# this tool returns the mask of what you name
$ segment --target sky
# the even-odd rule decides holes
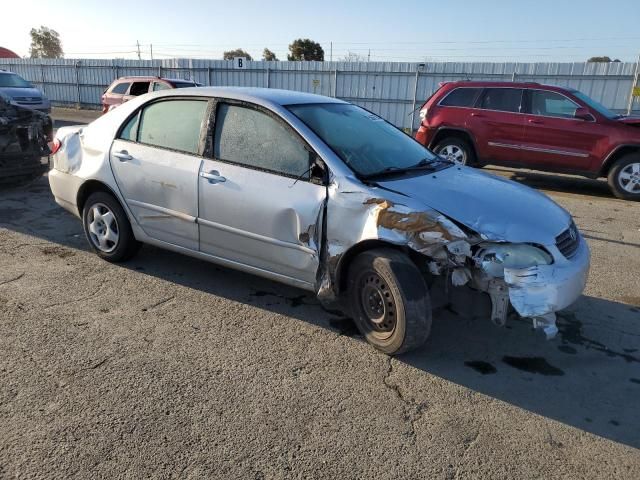
[[[197,58],[221,58],[225,50],[243,48],[258,60],[265,46],[275,52],[278,58],[285,60],[289,44],[296,38],[310,38],[322,44],[326,59],[340,60],[350,53],[364,60],[381,61],[486,61],[510,62],[545,61],[551,62],[583,61],[592,56],[606,55],[625,61],[636,61],[640,52],[640,7],[637,0],[538,0],[534,2],[499,0],[431,0],[413,1],[351,0],[281,1],[157,0],[151,1],[121,0],[98,1],[90,0],[21,0],[4,3],[0,12],[0,45],[26,57],[29,52],[29,29],[43,25],[58,31],[66,58],[137,58],[137,41],[143,59],[150,59],[152,44],[154,58],[188,57]]]

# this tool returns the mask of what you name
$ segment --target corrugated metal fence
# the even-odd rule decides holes
[[[360,105],[380,115],[401,128],[417,127],[419,119],[416,110],[437,88],[440,82],[465,79],[476,80],[528,81],[574,87],[610,108],[623,114],[630,106],[632,85],[637,82],[638,63],[399,63],[391,62],[272,62],[256,61],[246,62],[246,69],[235,69],[232,61],[183,59],[150,60],[34,59],[0,59],[0,67],[18,73],[44,91],[54,104],[98,108],[103,90],[117,77],[128,75],[154,75],[176,78],[192,79],[205,85],[226,86],[251,86],[297,90],[341,98]],[[640,111],[640,100],[636,98],[632,108]]]

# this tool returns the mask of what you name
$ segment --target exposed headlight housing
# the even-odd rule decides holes
[[[514,244],[486,243],[480,245],[480,248],[474,257],[478,265],[484,272],[493,277],[503,278],[504,274],[504,269],[524,269],[539,265],[548,265],[552,263],[553,259],[550,254],[540,248],[526,244]]]
[[[424,120],[426,118],[428,111],[428,109],[426,108],[424,108],[420,110],[419,115],[421,120]]]

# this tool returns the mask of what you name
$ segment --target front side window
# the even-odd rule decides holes
[[[131,83],[125,82],[121,83],[119,83],[112,88],[111,93],[118,94],[125,94],[127,91]]]
[[[129,95],[137,96],[140,95],[147,93],[149,90],[149,86],[150,82],[134,82],[131,87],[130,92],[129,90]]]
[[[153,103],[143,109],[140,115],[137,138],[138,142],[149,145],[157,146],[194,154],[198,153],[202,126],[208,102],[204,100],[184,100],[171,100]],[[131,123],[126,125],[121,134],[121,139],[127,130],[130,136],[135,130],[135,124]]]
[[[481,89],[477,88],[469,88],[466,87],[462,88],[457,88],[448,94],[440,103],[441,106],[468,107],[473,107]]]
[[[599,113],[607,118],[612,119],[617,118],[621,116],[613,112],[595,100],[585,94],[581,92],[576,90],[572,90],[573,95],[586,104],[591,108],[595,110]]]
[[[214,155],[216,159],[267,170],[295,177],[309,178],[309,152],[299,138],[281,122],[266,113],[250,108],[222,103],[218,108],[216,120],[214,143]]]
[[[435,155],[409,136],[381,118],[355,105],[338,103],[310,104],[291,105],[286,107],[311,129],[317,135],[356,173],[362,176],[369,176],[392,171],[400,171],[439,159]]]
[[[519,113],[521,109],[523,90],[514,88],[486,88],[481,105],[481,109]]]
[[[159,91],[168,89],[172,88],[170,86],[164,83],[158,82],[154,82],[153,85],[153,91]]]
[[[530,90],[531,106],[531,114],[538,115],[563,118],[574,118],[578,105],[563,95],[551,91],[535,90]]]

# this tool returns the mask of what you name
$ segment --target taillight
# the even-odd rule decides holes
[[[55,138],[50,146],[51,154],[52,155],[58,152],[62,145],[62,142],[57,138]]]

